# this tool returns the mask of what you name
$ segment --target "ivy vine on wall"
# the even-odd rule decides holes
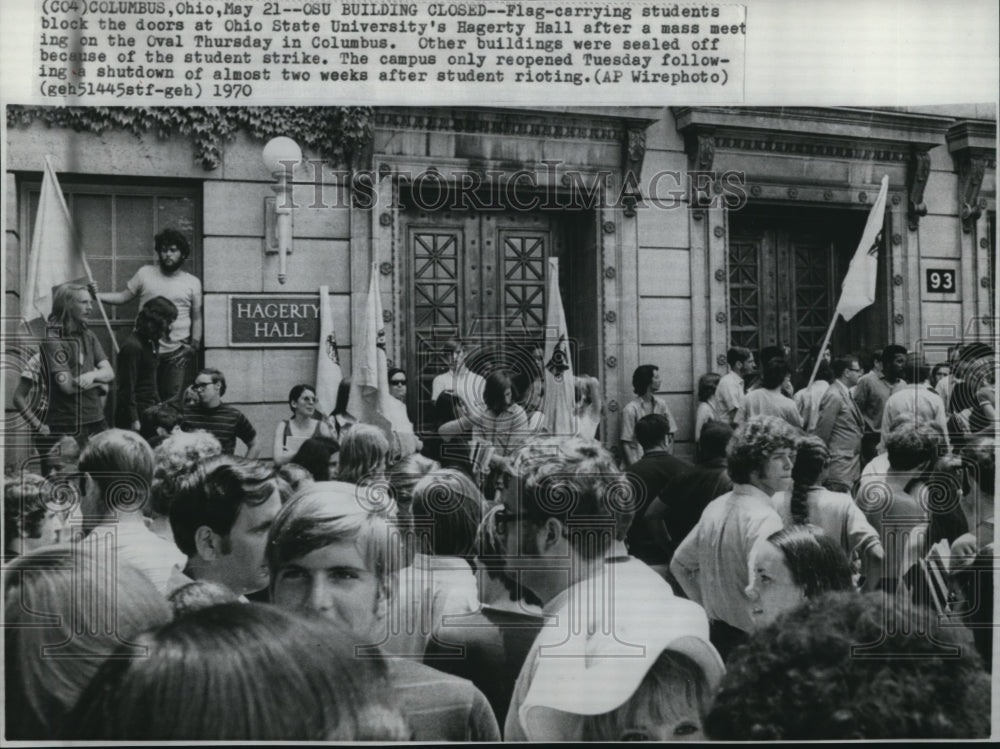
[[[108,130],[125,131],[138,137],[151,132],[162,140],[180,135],[189,138],[195,148],[195,159],[208,171],[220,166],[226,144],[241,130],[261,143],[279,135],[291,136],[304,148],[337,166],[356,166],[364,156],[373,136],[373,110],[367,107],[53,107],[11,105],[7,107],[7,127],[24,127],[36,121],[55,127],[99,135]]]

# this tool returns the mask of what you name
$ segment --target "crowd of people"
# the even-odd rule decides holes
[[[707,373],[698,382],[693,463],[677,451],[679,432],[655,364],[636,368],[616,450],[606,449],[599,382],[578,375],[574,434],[547,433],[543,372],[471,371],[460,339],[451,342],[449,367],[433,381],[434,422],[414,427],[420,438],[405,442],[349,414],[346,383],[331,414],[317,412],[315,387],[300,383],[288,393],[289,416],[273,428],[273,459],[261,460],[259,429],[226,402],[226,377],[214,367],[193,372],[189,352],[201,329],[186,278],[167,294],[155,273],[145,271],[127,295],[100,295],[113,303],[148,293],[115,371],[85,322],[94,290],[70,285],[57,290],[50,321],[59,334],[43,342],[33,376],[23,377],[16,402],[35,431],[40,467],[7,478],[4,499],[6,737],[25,740],[602,741],[968,738],[989,736],[995,459],[994,351],[981,343],[957,347],[952,358],[933,367],[896,344],[860,357],[815,351],[795,373],[784,348],[728,350],[728,373]],[[159,273],[171,280],[186,256],[181,238],[158,239]],[[101,398],[116,384],[115,429],[105,424]],[[407,372],[393,369],[386,386],[405,403]]]

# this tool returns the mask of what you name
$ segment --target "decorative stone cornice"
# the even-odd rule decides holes
[[[974,120],[966,120],[956,123],[947,134],[948,148],[952,155],[959,177],[959,209],[964,233],[971,233],[988,202],[979,196],[986,170],[996,168],[996,123],[992,121]]]
[[[691,169],[697,171],[725,168],[725,160],[716,156],[716,152],[737,152],[753,155],[781,154],[817,159],[832,159],[882,163],[906,170],[908,213],[911,229],[915,229],[920,216],[927,213],[923,195],[929,173],[929,150],[942,143],[945,133],[954,122],[954,118],[891,110],[843,108],[797,107],[672,107],[677,128],[683,135]],[[800,179],[790,171],[777,183],[797,188]],[[691,192],[692,204],[699,205],[710,198],[704,189]],[[776,181],[769,173],[765,181]],[[854,186],[845,182],[843,188]]]
[[[955,118],[882,109],[799,107],[674,107],[673,111],[679,131],[685,132],[690,128],[713,128],[719,135],[730,134],[746,137],[755,131],[758,135],[766,134],[768,140],[783,140],[782,136],[796,135],[820,138],[831,143],[843,143],[844,139],[861,143],[914,144],[930,147],[939,144],[943,135],[954,122]]]
[[[528,137],[625,142],[629,129],[643,122],[647,127],[651,120],[558,112],[545,112],[526,110],[498,110],[483,108],[432,108],[421,110],[386,108],[378,108],[375,114],[375,125],[380,128]]]
[[[824,158],[843,158],[858,160],[905,163],[908,158],[909,151],[905,144],[873,144],[814,142],[804,140],[778,139],[764,137],[722,135],[715,138],[716,144],[720,149],[764,152]]]

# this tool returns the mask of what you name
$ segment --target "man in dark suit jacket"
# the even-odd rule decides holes
[[[682,484],[692,468],[690,464],[669,454],[667,450],[667,441],[670,430],[670,424],[667,417],[661,414],[650,414],[636,421],[634,436],[643,450],[643,457],[628,467],[626,473],[636,492],[637,509],[627,536],[627,542],[630,554],[651,565],[660,565],[669,563],[669,550],[662,544],[663,534],[659,527],[662,522],[662,518],[656,518],[651,524],[646,512],[657,498],[668,505],[674,489]]]
[[[828,446],[830,453],[825,486],[832,491],[849,492],[860,475],[862,445],[865,423],[862,412],[850,393],[850,388],[856,386],[862,371],[857,357],[838,357],[831,363],[835,379],[822,398],[819,407],[819,417],[814,431]]]

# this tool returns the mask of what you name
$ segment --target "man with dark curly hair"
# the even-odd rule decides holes
[[[732,491],[713,500],[705,509],[698,523],[676,550],[669,569],[688,597],[704,606],[711,622],[713,643],[724,658],[732,648],[744,641],[753,627],[746,590],[751,583],[752,555],[755,545],[783,528],[783,522],[771,503],[771,496],[790,487],[794,461],[795,433],[784,420],[771,416],[755,416],[743,423],[736,431],[727,448],[727,468],[734,485]]]
[[[732,655],[720,690],[704,723],[705,732],[711,740],[851,740],[980,738],[990,736],[990,678],[972,644],[968,631],[961,628],[939,626],[937,616],[924,609],[898,605],[881,595],[838,592],[819,597],[791,611],[755,634],[749,644]]]
[[[174,303],[178,312],[167,333],[159,343],[159,356],[157,380],[160,400],[171,400],[178,398],[195,377],[197,357],[202,337],[202,284],[197,277],[183,270],[182,266],[191,254],[191,247],[184,234],[174,228],[166,228],[154,237],[156,263],[140,267],[128,282],[124,290],[98,292],[96,284],[91,282],[90,289],[102,302],[116,306],[126,304],[138,297],[140,309],[153,298],[162,296]]]

